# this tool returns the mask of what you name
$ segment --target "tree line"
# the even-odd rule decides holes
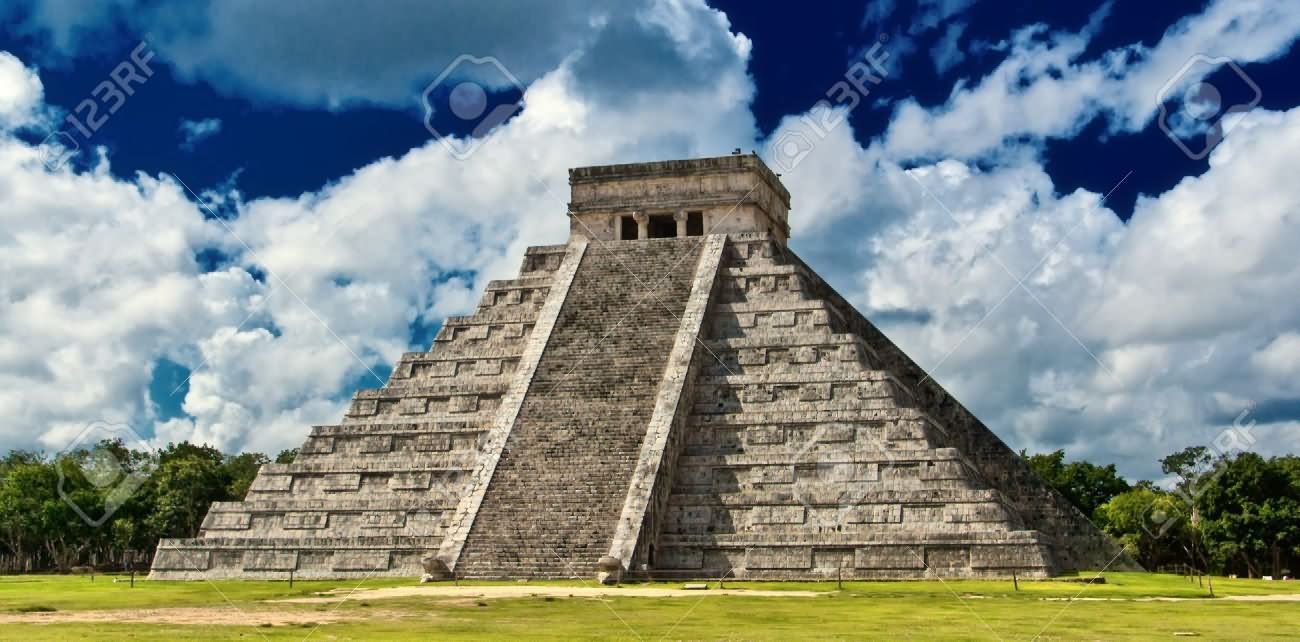
[[[211,502],[243,500],[260,466],[273,460],[262,453],[225,454],[214,448],[180,442],[156,452],[139,452],[108,441],[55,458],[42,453],[14,450],[0,460],[0,572],[67,571],[81,565],[121,570],[131,563],[146,568],[160,538],[196,536]],[[1191,447],[1160,459],[1162,471],[1176,481],[1166,490],[1149,481],[1127,482],[1112,465],[1101,466],[1085,461],[1066,461],[1065,451],[1020,456],[1048,483],[1121,544],[1149,571],[1178,565],[1218,574],[1287,576],[1300,560],[1300,457],[1291,455],[1268,458],[1249,452],[1217,457],[1204,447]],[[273,461],[289,464],[297,456],[297,449],[280,452]]]
[[[1084,461],[1066,462],[1064,451],[1022,456],[1043,479],[1116,540],[1144,567],[1153,571],[1174,566],[1189,567],[1205,574],[1234,574],[1250,577],[1292,575],[1300,556],[1300,457],[1293,455],[1265,458],[1251,451],[1217,456],[1204,446],[1187,448],[1160,459],[1161,471],[1174,480],[1171,488],[1163,489],[1147,479],[1130,484],[1117,473],[1114,465],[1100,466]]]
[[[195,536],[212,501],[242,500],[261,465],[272,460],[262,453],[224,454],[215,448],[184,443],[174,444],[154,453],[128,449],[119,441],[107,441],[54,458],[43,453],[13,450],[0,460],[0,570],[7,572],[68,571],[80,565],[122,570],[132,563],[145,570],[160,538]],[[280,463],[292,462],[297,450],[283,451],[274,460]]]

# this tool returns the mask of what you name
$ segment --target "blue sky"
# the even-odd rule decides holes
[[[163,4],[121,0],[77,8],[57,2],[18,2],[1,9],[0,62],[1,218],[0,349],[0,446],[57,449],[96,419],[127,422],[148,439],[208,441],[228,450],[296,447],[312,423],[335,422],[355,388],[376,386],[404,350],[424,350],[442,317],[471,310],[485,281],[513,274],[526,246],[564,240],[565,170],[570,166],[759,150],[793,192],[793,247],[1014,447],[1118,463],[1129,476],[1155,476],[1157,457],[1187,445],[1210,443],[1245,413],[1259,451],[1300,450],[1300,302],[1294,301],[1300,196],[1287,164],[1300,132],[1300,92],[1293,83],[1300,12],[1283,2],[1119,3],[1105,4],[921,0],[785,10],[746,2],[540,3],[503,10],[472,2],[391,2],[362,10],[345,2]],[[477,121],[456,115],[467,98],[510,108],[508,120],[471,138]],[[127,71],[141,77],[119,103],[100,85]],[[51,157],[49,141],[71,137],[75,155]],[[859,88],[842,83],[855,68],[874,77]],[[450,91],[464,82],[485,89],[481,96]],[[492,57],[500,66],[465,61],[461,56]]]

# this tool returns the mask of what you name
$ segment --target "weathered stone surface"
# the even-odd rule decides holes
[[[789,194],[755,156],[730,157],[573,169],[570,244],[527,248],[518,279],[488,282],[475,314],[447,318],[428,352],[405,353],[382,389],[358,391],[340,424],[313,427],[295,463],[264,465],[244,501],[214,503],[197,538],[161,542],[151,576],[174,579],[392,576],[459,577],[746,577],[754,579],[1038,576],[1074,569],[1134,566],[1111,541],[1033,474],[1024,462],[786,247]]]

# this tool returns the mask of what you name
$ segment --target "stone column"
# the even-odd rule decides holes
[[[641,211],[633,212],[633,217],[638,226],[638,239],[649,239],[648,222],[648,215]]]
[[[676,236],[680,238],[687,236],[687,225],[688,215],[685,210],[678,210],[674,215],[674,219],[676,222]]]

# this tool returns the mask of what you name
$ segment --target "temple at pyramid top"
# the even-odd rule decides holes
[[[571,220],[571,238],[603,241],[702,236],[706,233],[721,234],[760,232],[781,243],[789,238],[788,214],[791,196],[777,177],[756,154],[572,168],[568,174],[573,198],[568,207]]]

